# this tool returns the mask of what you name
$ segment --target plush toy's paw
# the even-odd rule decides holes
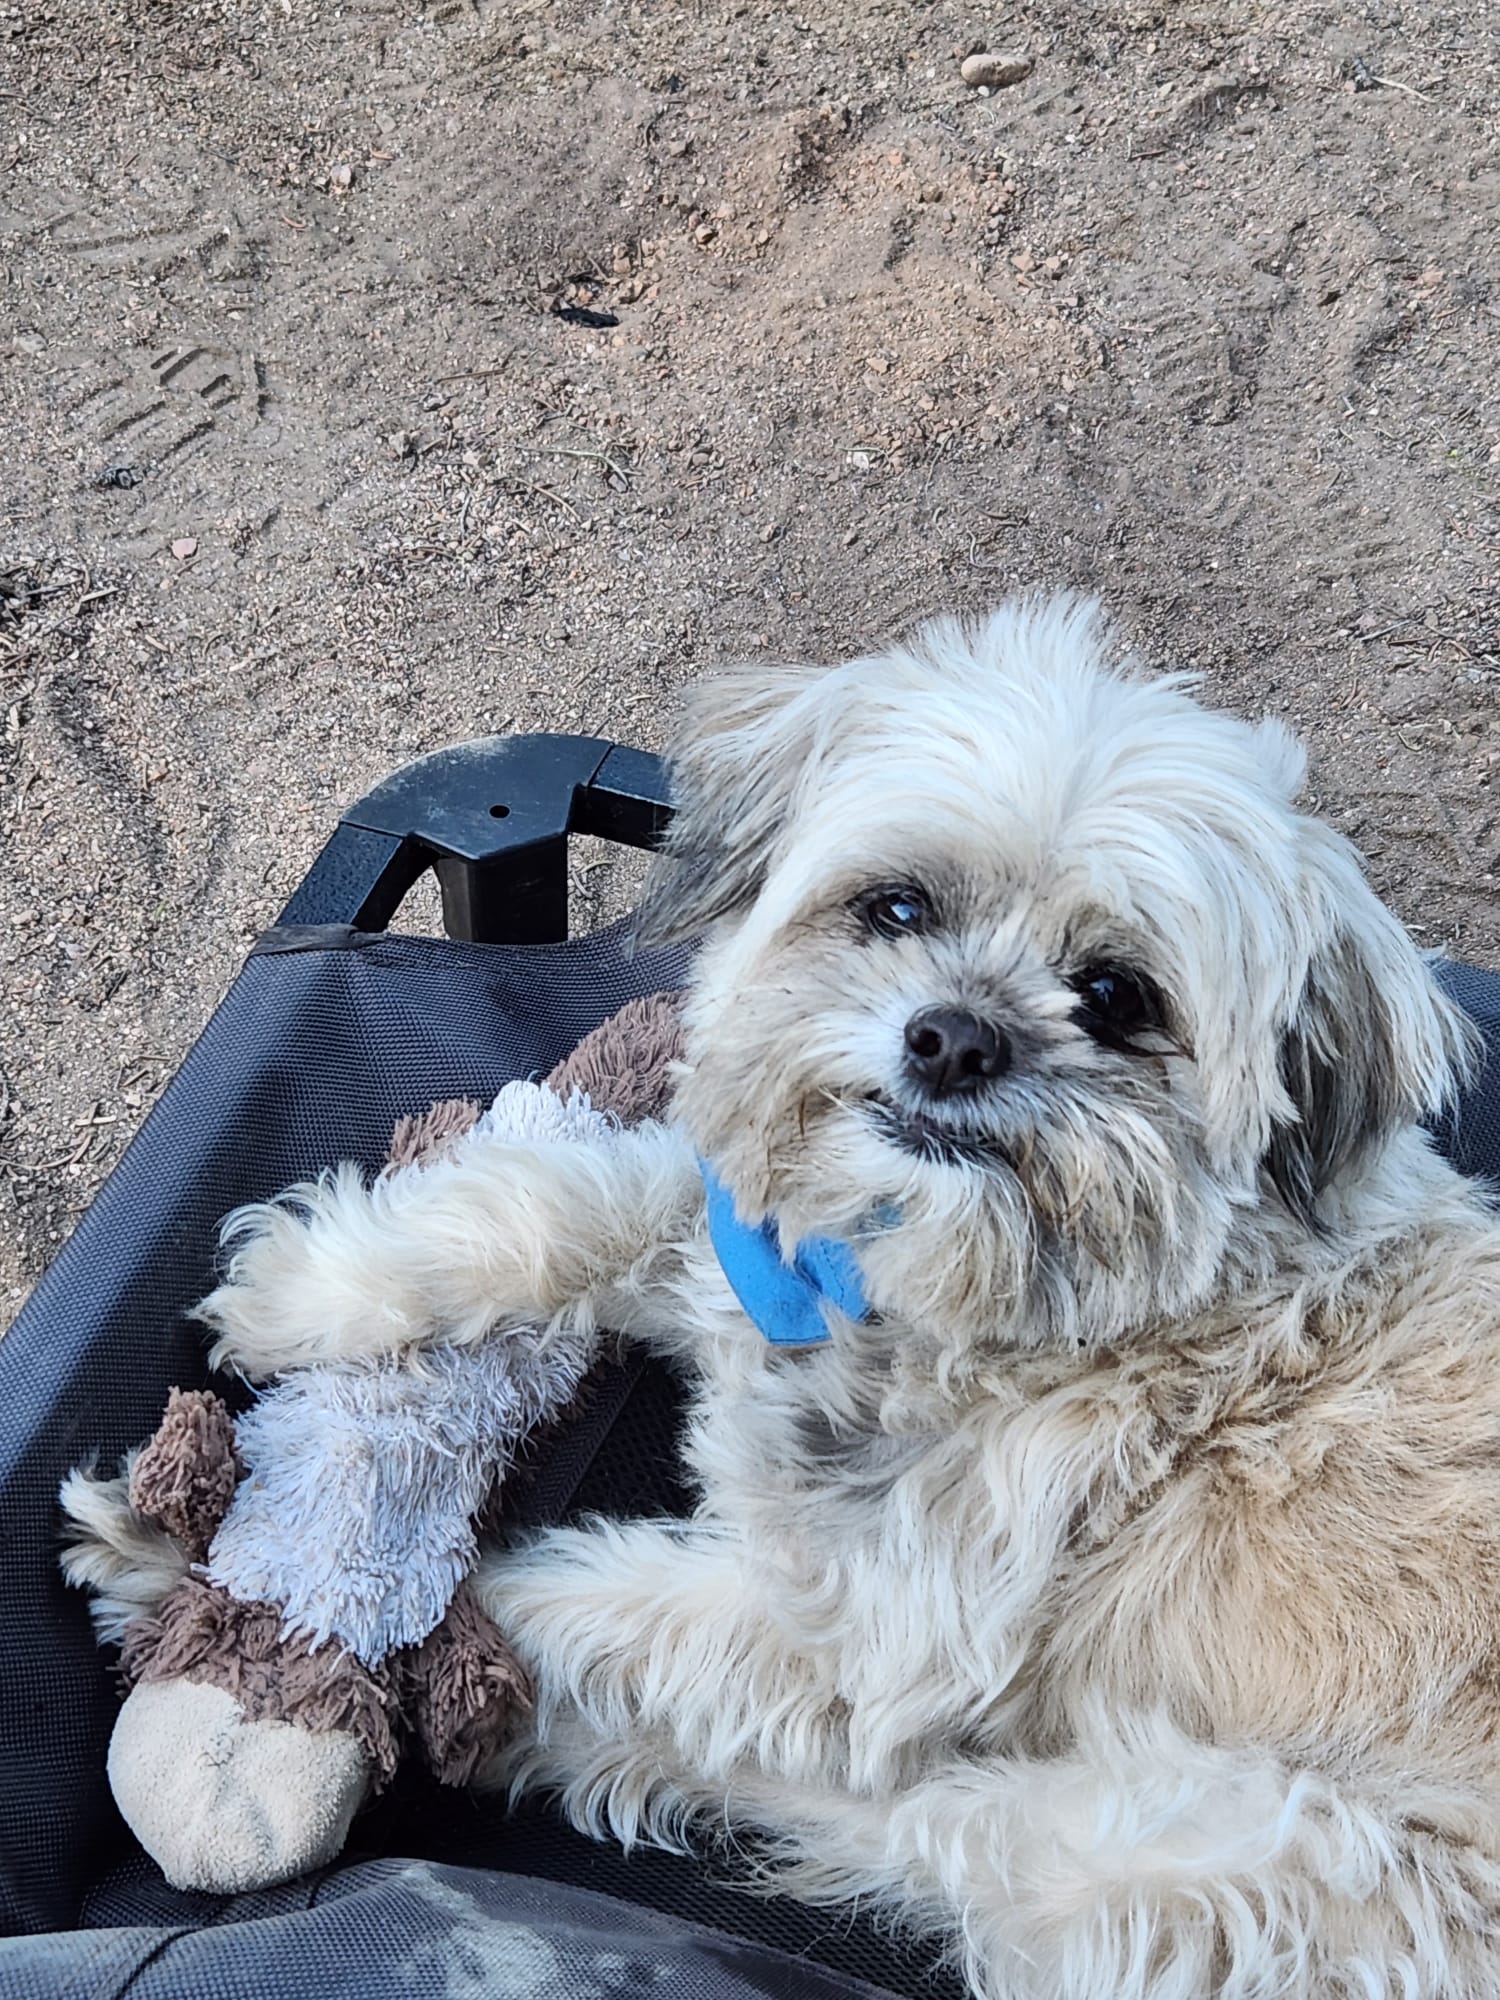
[[[442,1783],[453,1786],[467,1785],[498,1749],[519,1718],[531,1712],[533,1696],[529,1675],[465,1582],[459,1586],[441,1623],[407,1656],[405,1667],[411,1718],[431,1769]]]
[[[233,1895],[289,1880],[337,1857],[373,1776],[372,1763],[357,1738],[343,1732],[314,1733],[283,1722],[247,1721],[231,1694],[213,1686],[178,1680],[139,1684],[128,1697],[115,1724],[108,1756],[109,1779],[122,1816],[171,1884],[178,1888]]]

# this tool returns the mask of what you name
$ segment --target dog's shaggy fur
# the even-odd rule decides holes
[[[1047,2000],[1500,1995],[1500,1231],[1420,1129],[1468,1057],[1468,1035],[1339,836],[1295,810],[1304,761],[1282,731],[1206,711],[1179,685],[1112,669],[1090,610],[1053,602],[929,629],[912,645],[832,671],[749,672],[705,686],[692,705],[677,764],[681,809],[647,915],[659,934],[703,931],[674,1119],[583,1147],[494,1145],[492,1158],[366,1189],[349,1169],[235,1221],[227,1281],[202,1307],[224,1360],[252,1373],[419,1340],[479,1338],[507,1320],[601,1321],[669,1349],[696,1384],[688,1451],[703,1499],[692,1521],[563,1528],[492,1557],[479,1592],[537,1679],[535,1725],[495,1778],[556,1791],[580,1824],[627,1839],[678,1840],[696,1823],[745,1830],[803,1895],[869,1898],[956,1941],[977,1993]],[[706,1242],[696,1152],[710,1159],[747,1218],[855,1243],[876,1315],[806,1354],[773,1351],[740,1314]],[[931,1006],[965,1009],[1002,1031],[1010,1066],[958,1095],[933,1096],[907,1058],[906,1023]],[[100,1575],[129,1568],[98,1523]]]

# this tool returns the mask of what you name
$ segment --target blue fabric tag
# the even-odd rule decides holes
[[[784,1260],[773,1221],[752,1228],[738,1219],[732,1197],[706,1164],[699,1162],[707,1199],[709,1235],[726,1277],[745,1312],[771,1343],[788,1348],[824,1344],[830,1337],[824,1305],[832,1305],[856,1322],[870,1316],[857,1261],[847,1244],[817,1236],[800,1242],[790,1265]]]

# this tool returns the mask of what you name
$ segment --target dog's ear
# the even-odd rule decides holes
[[[670,761],[674,816],[637,913],[637,933],[645,942],[662,943],[688,938],[751,904],[764,882],[779,838],[795,814],[797,797],[831,732],[829,699],[836,676],[817,668],[744,668],[708,679],[690,691]]]
[[[1280,1047],[1280,1076],[1292,1113],[1276,1124],[1265,1158],[1266,1171],[1291,1211],[1309,1228],[1321,1226],[1320,1197],[1398,1129],[1439,1112],[1475,1058],[1479,1040],[1471,1023],[1440,991],[1426,962],[1403,927],[1373,894],[1350,846],[1332,830],[1309,821],[1302,825],[1320,913],[1304,986]]]

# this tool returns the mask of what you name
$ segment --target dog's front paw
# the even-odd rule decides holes
[[[226,1219],[220,1240],[230,1252],[223,1283],[196,1307],[195,1316],[215,1335],[211,1363],[260,1380],[286,1368],[385,1351],[425,1338],[430,1330],[403,1284],[377,1189],[366,1188],[359,1170],[348,1163],[312,1182],[290,1190],[277,1201],[246,1206]]]
[[[544,1734],[559,1711],[576,1712],[603,1733],[627,1733],[639,1723],[665,1722],[680,1699],[675,1664],[713,1648],[704,1633],[712,1621],[713,1585],[700,1589],[703,1564],[684,1557],[684,1540],[670,1526],[647,1522],[552,1528],[517,1547],[487,1553],[471,1579],[476,1598],[515,1651],[536,1685],[538,1727]]]
[[[618,1577],[612,1575],[600,1539],[586,1530],[552,1529],[520,1547],[487,1551],[470,1582],[476,1601],[514,1649],[535,1687],[539,1717],[544,1721],[556,1707],[586,1702],[602,1659],[618,1658],[628,1648],[617,1614],[622,1611]]]

